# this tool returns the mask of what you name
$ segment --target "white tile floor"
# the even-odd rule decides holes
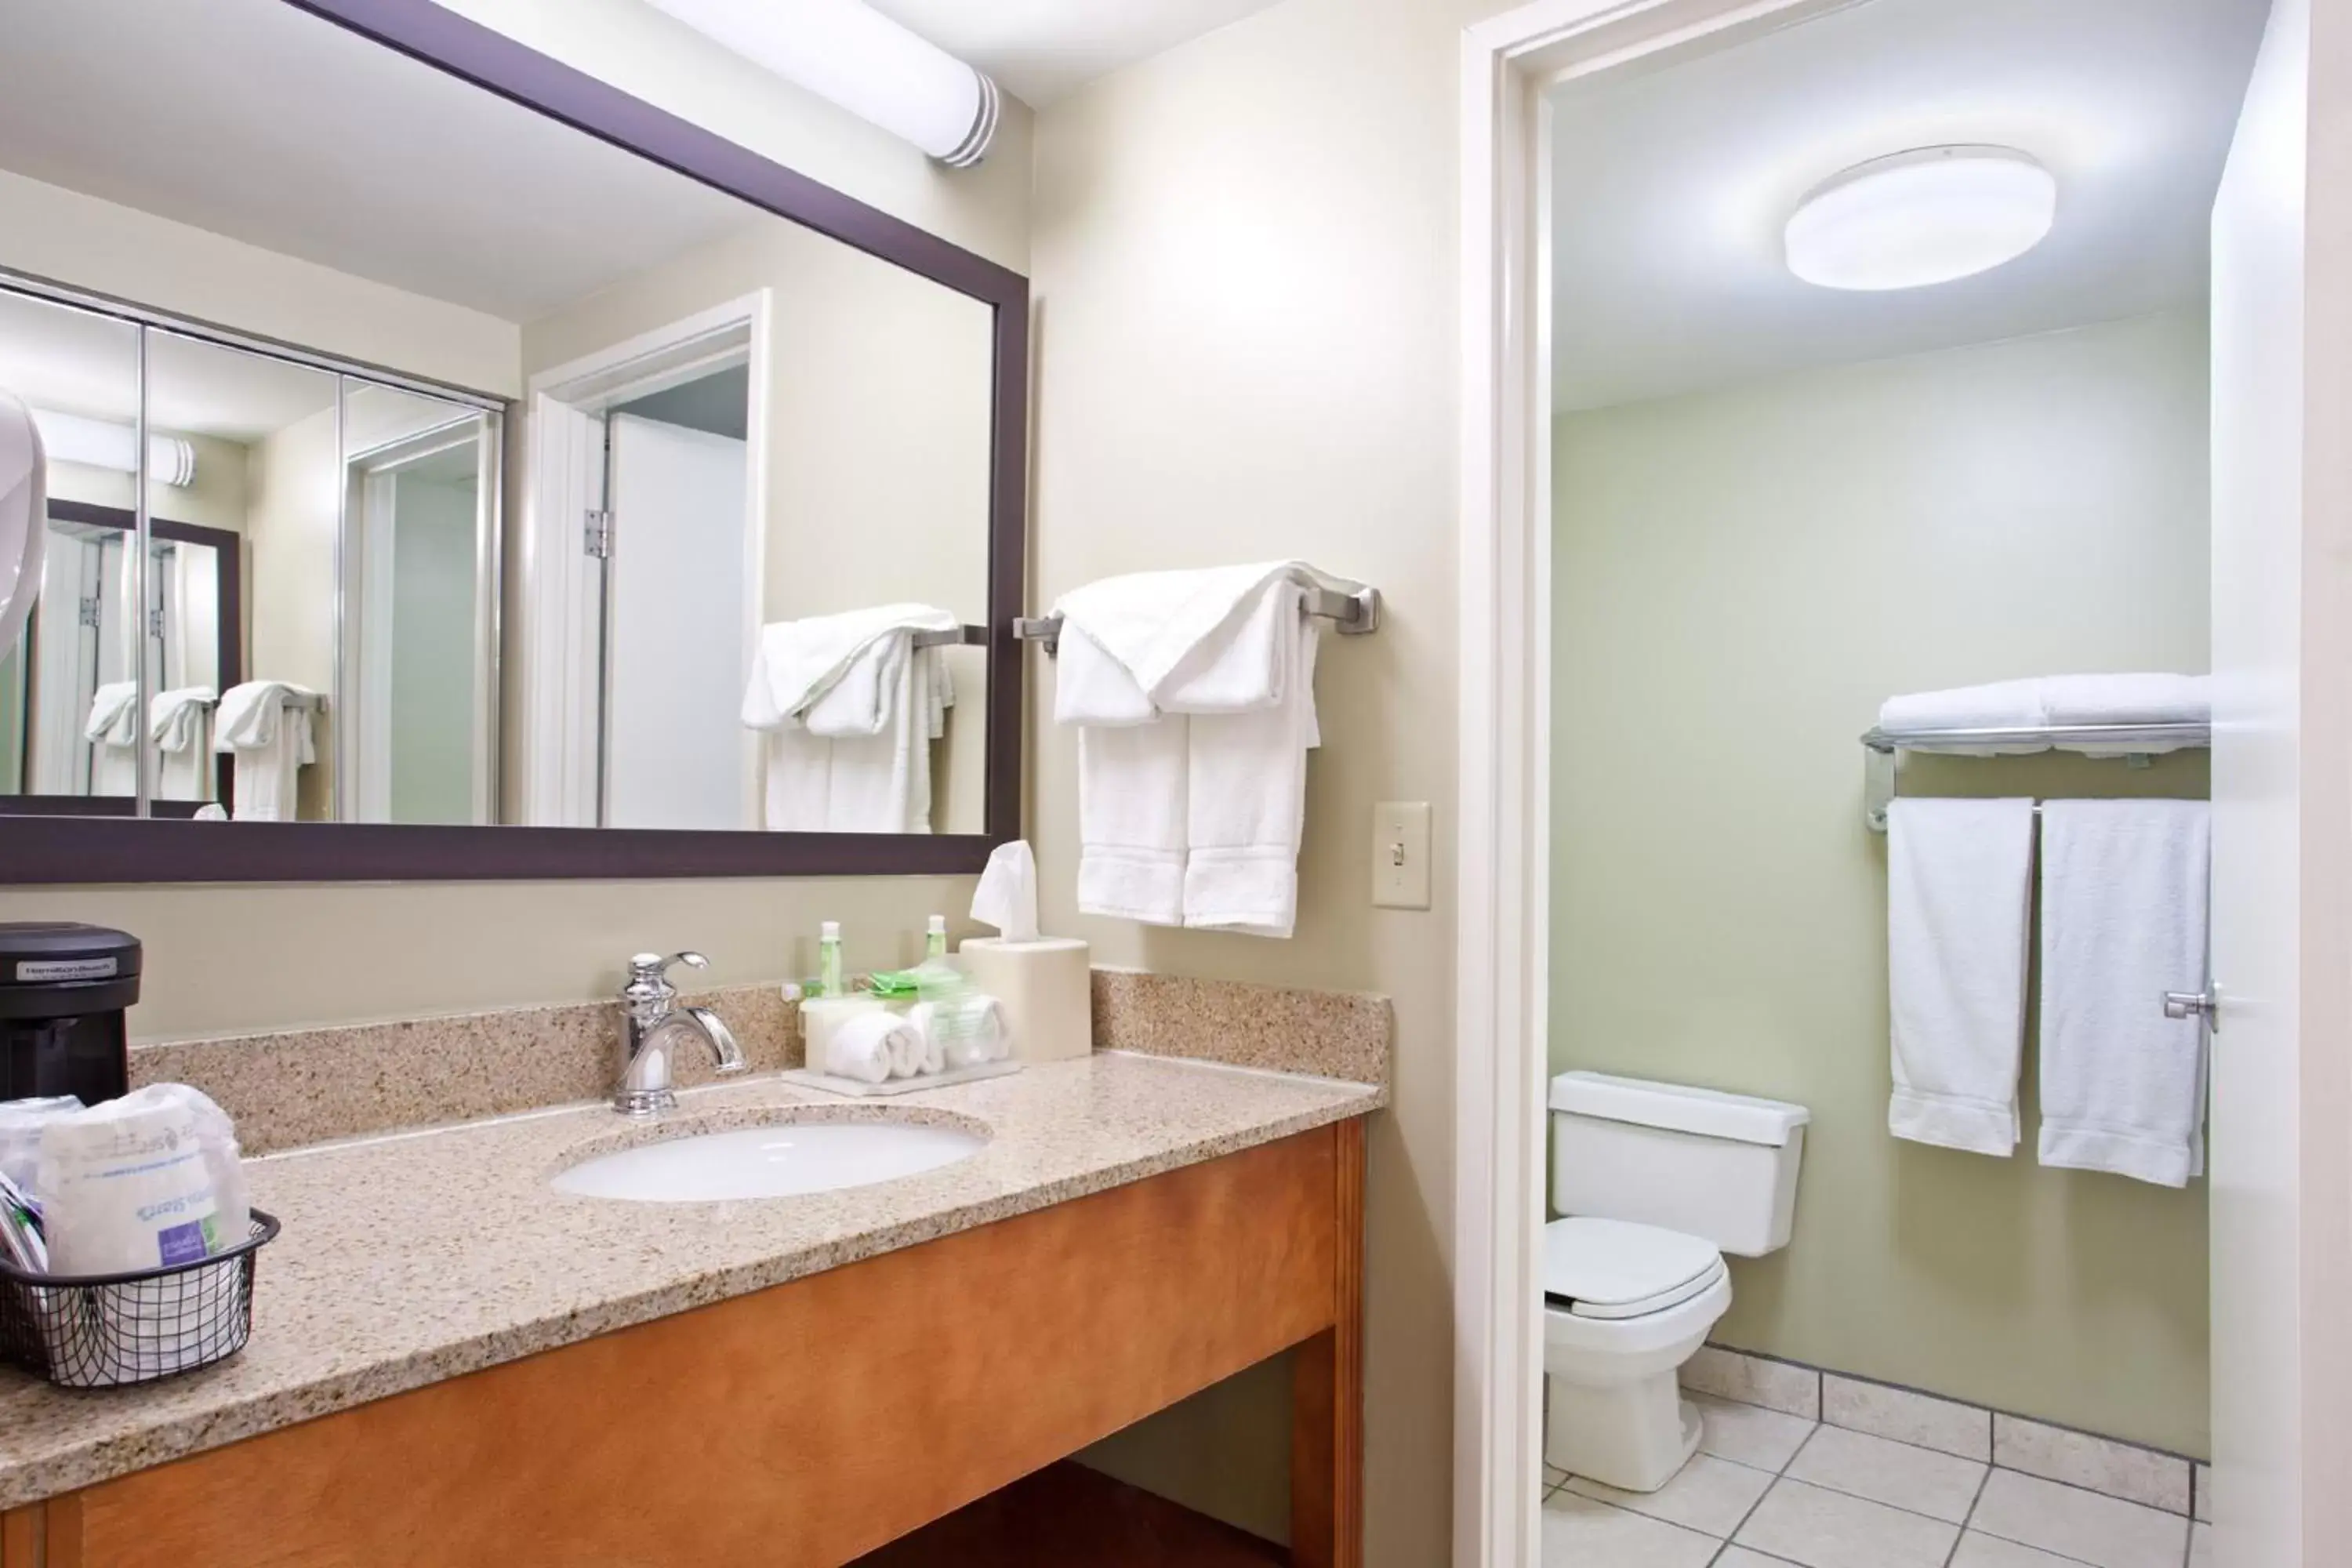
[[[1766,1408],[1695,1394],[1706,1424],[1701,1451],[1665,1488],[1648,1495],[1623,1493],[1589,1480],[1548,1470],[1543,1541],[1543,1568],[2210,1568],[2210,1524],[1927,1447],[1890,1440]]]

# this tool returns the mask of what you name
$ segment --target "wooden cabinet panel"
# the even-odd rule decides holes
[[[1297,1446],[1310,1464],[1356,1464],[1362,1127],[1350,1121],[835,1269],[811,1278],[427,1387],[104,1484],[77,1495],[76,1561],[91,1568],[468,1568],[654,1567],[834,1568],[1286,1347],[1322,1335],[1315,1415]],[[1308,1561],[1354,1563],[1353,1524],[1325,1525]],[[1302,1505],[1359,1515],[1354,1485],[1326,1477]],[[627,1210],[615,1205],[615,1245],[626,1245]],[[51,1541],[47,1568],[62,1568],[61,1542]]]

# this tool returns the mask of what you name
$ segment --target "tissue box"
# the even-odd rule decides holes
[[[1082,1058],[1092,1054],[1089,944],[1082,940],[1046,938],[1017,942],[997,937],[965,940],[959,950],[976,989],[1000,1000],[1011,1033],[1013,1058],[1025,1062],[1045,1062]]]

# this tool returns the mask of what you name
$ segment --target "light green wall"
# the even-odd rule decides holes
[[[1555,722],[1551,1055],[1554,1069],[1591,1068],[1790,1099],[1813,1110],[1791,1246],[1769,1259],[1734,1262],[1735,1302],[1717,1339],[2200,1455],[2208,1448],[2206,1196],[2034,1164],[2032,1057],[2025,1067],[2026,1142],[2010,1161],[1897,1142],[1888,1135],[1884,840],[1861,826],[1862,732],[1886,695],[2039,673],[2207,668],[2207,352],[2201,317],[2181,313],[1853,366],[1560,418],[1556,428]],[[2141,772],[2081,759],[1928,760],[1906,772],[1909,793],[2203,795],[2200,752]]]

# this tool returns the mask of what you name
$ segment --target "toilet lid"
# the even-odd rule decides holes
[[[1705,1291],[1727,1271],[1717,1247],[1696,1237],[1652,1226],[1594,1217],[1570,1217],[1552,1222],[1546,1226],[1546,1297],[1567,1305],[1576,1316],[1607,1319],[1631,1318],[1665,1310]]]

